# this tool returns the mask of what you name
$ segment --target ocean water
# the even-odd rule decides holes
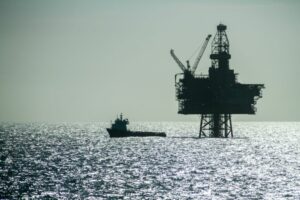
[[[15,199],[19,198],[46,199],[300,199],[300,123],[284,122],[271,123],[267,122],[234,122],[234,138],[222,139],[197,139],[199,123],[147,123],[131,123],[130,130],[143,130],[164,131],[168,134],[166,138],[153,137],[145,138],[114,138],[110,139],[105,129],[110,124],[106,123],[66,124],[0,124],[0,199]]]

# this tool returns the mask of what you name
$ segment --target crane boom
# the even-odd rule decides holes
[[[186,68],[182,63],[177,57],[174,53],[174,50],[172,49],[171,48],[170,53],[171,55],[175,61],[179,66],[182,70],[184,73],[186,70]]]
[[[206,38],[197,57],[196,58],[196,59],[192,67],[192,71],[191,69],[192,74],[194,74],[202,57],[202,55],[203,55],[208,43],[211,36],[211,34],[209,34]]]

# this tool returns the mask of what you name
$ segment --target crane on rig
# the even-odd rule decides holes
[[[170,50],[170,53],[173,58],[180,68],[184,73],[189,73],[193,75],[194,77],[195,72],[202,57],[204,53],[208,43],[211,37],[211,34],[209,34],[206,38],[201,48],[201,49],[198,54],[192,67],[192,68],[190,67],[189,60],[185,61],[187,62],[187,66],[184,65],[178,58],[175,54],[173,49]]]
[[[255,114],[257,100],[262,97],[261,91],[264,87],[264,84],[243,84],[237,81],[237,75],[232,68],[230,69],[229,61],[231,57],[229,50],[229,41],[226,32],[227,26],[223,24],[219,24],[217,27],[217,31],[211,44],[211,52],[210,56],[211,62],[211,66],[209,67],[208,74],[197,76],[195,72],[207,45],[211,35],[208,35],[202,46],[202,47],[195,60],[194,66],[190,67],[188,62],[186,67],[181,63],[172,50],[171,51],[171,55],[183,72],[175,75],[175,80],[176,96],[178,103],[178,114],[190,115],[192,114],[201,115],[199,137],[233,137],[233,133],[231,119],[231,115],[236,114]]]

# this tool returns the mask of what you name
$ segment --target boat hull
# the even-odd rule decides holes
[[[113,129],[107,128],[108,134],[109,132],[110,137],[166,137],[166,134],[163,132],[148,132],[132,131],[126,131]]]

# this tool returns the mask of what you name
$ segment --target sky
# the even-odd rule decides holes
[[[121,112],[132,121],[198,121],[199,117],[195,115],[177,115],[178,105],[175,97],[174,74],[182,72],[168,53],[172,47],[181,60],[187,60],[202,43],[207,35],[216,33],[216,26],[220,23],[227,25],[227,34],[229,38],[231,55],[230,66],[238,74],[238,81],[242,83],[263,83],[266,87],[263,91],[263,98],[257,102],[257,115],[234,115],[234,121],[300,121],[299,65],[300,39],[300,1],[278,1],[272,0],[258,1],[174,0],[157,1],[129,0],[92,1],[62,0],[41,1],[37,0],[0,0],[0,121],[29,122],[89,122],[110,121]],[[207,73],[211,63],[209,59],[210,43],[200,62],[197,73]]]

